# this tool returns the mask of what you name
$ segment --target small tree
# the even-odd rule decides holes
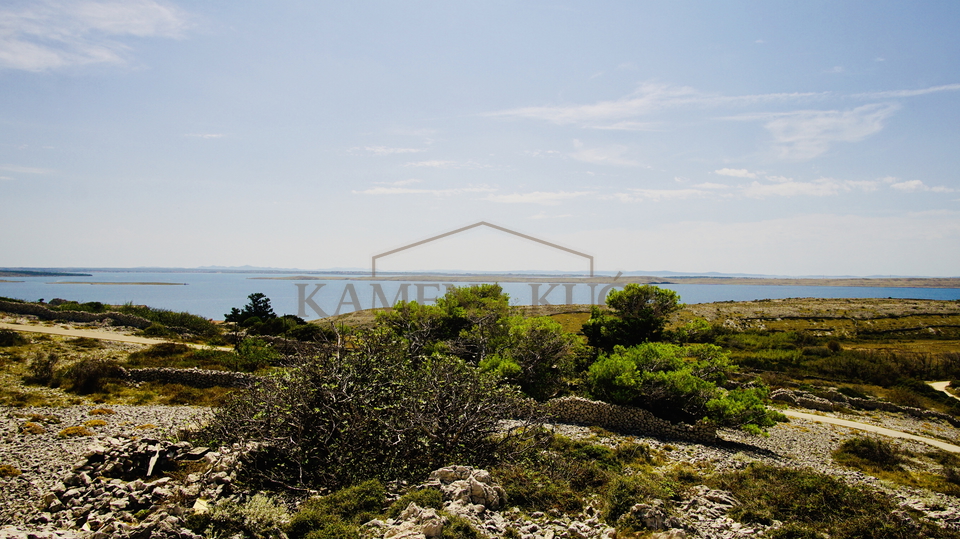
[[[561,388],[566,378],[573,370],[573,359],[582,347],[580,339],[575,335],[564,332],[560,324],[549,317],[536,317],[524,319],[520,316],[509,319],[509,331],[498,354],[489,355],[478,364],[482,370],[496,373],[509,382],[516,383],[524,393],[540,401],[546,400],[554,396]]]
[[[262,322],[277,318],[270,303],[270,299],[264,293],[253,293],[248,296],[249,302],[242,310],[236,308],[232,308],[230,313],[225,314],[225,321],[242,324],[251,318],[256,317]]]
[[[676,292],[651,285],[639,285],[631,282],[623,290],[611,292],[607,297],[606,304],[614,312],[608,315],[594,306],[590,318],[584,325],[582,330],[590,345],[600,350],[609,352],[617,345],[630,346],[661,339],[669,316],[681,308],[680,297]]]

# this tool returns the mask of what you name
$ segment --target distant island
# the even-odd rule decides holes
[[[82,276],[92,276],[92,274],[84,273],[60,272],[26,270],[0,270],[0,277],[52,277],[69,276],[73,277]]]

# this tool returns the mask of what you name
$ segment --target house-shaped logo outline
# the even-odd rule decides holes
[[[377,259],[403,251],[478,227],[484,226],[513,235],[585,258],[589,260],[590,273],[590,277],[594,277],[594,257],[590,255],[540,239],[518,232],[485,221],[482,221],[463,227],[413,243],[373,256],[371,265],[372,273],[372,277],[376,277],[376,263]]]

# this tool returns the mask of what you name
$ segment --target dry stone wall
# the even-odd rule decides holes
[[[109,321],[110,325],[132,327],[143,329],[149,326],[153,323],[144,318],[132,315],[117,312],[93,313],[78,311],[55,311],[38,304],[0,301],[0,312],[5,312],[13,314],[31,315],[43,320],[50,320],[76,322],[102,322]]]
[[[194,368],[185,369],[169,368],[142,368],[125,370],[125,379],[136,382],[154,382],[178,384],[199,388],[221,387],[238,388],[250,387],[263,378],[261,377],[246,373],[200,369]]]
[[[551,418],[559,422],[599,426],[612,431],[631,434],[644,434],[667,438],[707,443],[717,441],[716,427],[704,422],[693,424],[677,424],[658,418],[648,411],[639,408],[617,405],[575,397],[564,397],[544,403],[544,409]]]

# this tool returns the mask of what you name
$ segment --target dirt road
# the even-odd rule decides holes
[[[5,329],[22,332],[30,332],[75,337],[81,337],[102,340],[149,345],[153,345],[168,342],[177,342],[160,339],[154,339],[122,334],[105,330],[83,329],[65,328],[58,326],[43,326],[23,324],[0,323],[0,329]],[[190,347],[200,349],[210,348],[210,346],[190,343],[182,343]],[[233,347],[213,347],[225,351],[232,351]]]
[[[877,426],[831,417],[824,416],[789,410],[781,410],[787,416],[842,426],[897,438],[908,439],[925,443],[949,452],[960,453],[960,446],[941,441],[936,439],[914,435]]]

